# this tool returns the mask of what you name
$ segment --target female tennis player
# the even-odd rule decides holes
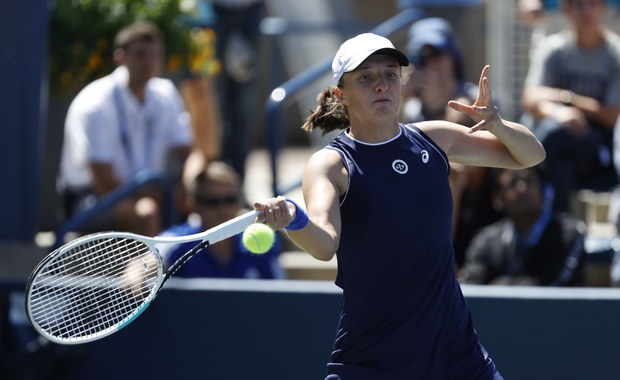
[[[334,87],[324,90],[318,97],[319,106],[302,127],[307,131],[345,129],[329,145],[312,155],[305,170],[302,187],[307,210],[282,197],[254,203],[254,207],[271,227],[288,229],[288,236],[301,248],[320,260],[329,260],[337,253],[338,269],[336,284],[343,289],[343,307],[326,380],[405,379],[503,379],[479,342],[468,307],[455,278],[451,231],[452,201],[448,182],[449,160],[467,165],[521,168],[536,165],[545,158],[544,148],[523,125],[501,119],[494,103],[488,83],[489,66],[481,70],[479,95],[472,106],[450,101],[451,107],[470,116],[477,123],[471,128],[444,121],[429,121],[406,125],[398,123],[402,79],[401,67],[409,64],[406,56],[396,49],[388,39],[372,34],[361,34],[343,43],[333,61]]]

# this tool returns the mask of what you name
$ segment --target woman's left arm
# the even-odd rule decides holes
[[[546,154],[542,145],[531,132],[521,124],[501,119],[490,90],[487,75],[490,68],[487,64],[481,72],[478,97],[473,105],[467,105],[458,102],[450,101],[449,106],[470,116],[476,123],[471,129],[461,125],[447,122],[435,121],[420,123],[420,127],[445,151],[451,161],[470,165],[513,168],[522,168],[536,165],[545,159]]]

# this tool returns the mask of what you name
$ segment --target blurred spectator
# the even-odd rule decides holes
[[[553,190],[549,184],[543,182],[539,167],[518,170],[502,169],[496,171],[496,188],[494,192],[494,205],[505,214],[504,218],[485,228],[475,235],[467,251],[465,264],[458,276],[461,283],[482,284],[521,285],[577,286],[584,284],[583,262],[585,257],[584,245],[585,225],[567,213],[559,214],[552,209]]]
[[[397,3],[400,8],[404,8],[420,6],[478,6],[482,4],[483,0],[397,0]]]
[[[401,121],[408,123],[428,120],[441,119],[464,125],[473,126],[472,119],[465,114],[457,111],[448,106],[449,99],[472,105],[476,98],[478,89],[476,85],[465,80],[464,68],[462,51],[453,35],[452,28],[446,20],[439,18],[426,18],[416,22],[410,27],[409,41],[407,49],[412,69],[404,66],[403,70],[410,70],[408,81],[404,88]],[[456,264],[460,267],[463,263],[465,249],[474,233],[480,228],[497,220],[500,216],[491,205],[490,184],[487,168],[468,166],[451,163],[450,179],[454,205],[454,221],[453,230]]]
[[[613,128],[620,111],[620,37],[605,28],[603,21],[606,9],[605,0],[564,0],[562,4],[562,11],[570,22],[570,27],[545,39],[539,46],[533,55],[526,79],[522,100],[525,112],[522,122],[530,127],[545,146],[548,156],[542,167],[555,190],[555,208],[560,211],[569,211],[571,198],[577,189],[587,188],[599,191],[607,191],[618,182],[612,163],[612,140]]]
[[[469,53],[463,56],[466,69],[466,73],[465,77],[471,80],[477,81],[479,74],[478,68],[488,64],[485,53],[486,49],[485,44],[480,42],[486,40],[486,5],[487,1],[481,0],[397,0],[396,3],[398,9],[402,10],[412,8],[420,13],[425,17],[441,18],[447,21],[454,31],[454,36],[462,50]]]
[[[610,190],[609,198],[608,217],[608,222],[612,223],[616,228],[616,232],[620,237],[620,186],[616,186]],[[614,128],[613,153],[613,162],[616,172],[620,175],[620,117],[619,117]],[[618,269],[618,273],[620,276],[620,266]],[[618,246],[620,252],[620,245],[619,247]]]
[[[565,0],[527,0],[529,1],[533,1],[541,3],[542,8],[544,8],[544,10],[555,10],[561,7],[561,3]],[[603,0],[609,5],[615,6],[616,7],[620,6],[620,0]]]
[[[558,11],[563,0],[518,0],[518,9],[521,20],[531,31],[530,52],[534,52],[539,43],[544,40],[547,35],[557,32],[566,26],[566,19],[561,17]],[[616,11],[620,4],[620,0],[606,0],[607,4],[612,6]]]
[[[543,2],[540,0],[518,0],[518,8],[521,20],[527,27],[531,29],[530,47],[529,51],[531,56],[538,46],[541,41],[543,41],[547,34],[546,24],[543,19],[544,17],[544,13]]]
[[[166,173],[172,183],[179,183],[192,139],[189,116],[185,111],[182,99],[171,81],[157,77],[161,69],[164,56],[164,45],[162,33],[153,23],[139,22],[125,27],[118,32],[115,38],[114,62],[119,66],[110,74],[87,85],[75,98],[69,108],[65,123],[65,133],[60,172],[60,187],[64,197],[68,216],[91,207],[97,199],[124,184],[140,171],[146,169],[156,169]],[[134,196],[126,198],[87,228],[92,229],[120,229],[153,236],[162,230],[162,224],[160,208],[163,201],[162,188],[148,188]]]
[[[612,287],[620,287],[620,247],[617,246],[620,241],[617,237],[612,246],[614,252],[612,257],[612,261],[610,267],[610,281]]]
[[[518,0],[518,6],[519,12],[521,16],[522,21],[527,25],[531,27],[535,26],[538,23],[542,16],[543,10],[543,2],[540,0]]]
[[[232,167],[220,161],[212,161],[207,164],[206,169],[197,176],[187,190],[189,207],[193,212],[185,223],[173,227],[163,232],[161,236],[178,236],[198,233],[216,226],[237,216],[240,212],[241,192],[241,179]],[[257,278],[271,279],[283,277],[283,271],[278,264],[281,242],[277,239],[272,250],[260,255],[251,254],[242,244],[241,234],[207,247],[184,265],[174,275],[180,277]],[[173,263],[199,242],[190,242],[178,245],[163,245],[159,248],[167,267]]]
[[[263,0],[213,0],[213,7],[216,17],[214,28],[216,35],[216,54],[222,63],[222,72],[216,79],[216,85],[221,108],[222,130],[222,154],[221,159],[231,164],[240,175],[243,181],[245,170],[245,162],[254,138],[255,110],[257,95],[256,86],[258,59],[258,49],[260,34],[259,25],[265,14],[265,5]]]
[[[187,110],[191,117],[191,123],[194,136],[192,151],[186,163],[183,180],[186,184],[199,174],[208,161],[218,159],[221,154],[221,129],[220,110],[218,102],[218,94],[215,87],[215,79],[221,69],[221,63],[216,55],[216,45],[217,37],[213,28],[215,21],[212,1],[190,1],[181,7],[182,13],[178,18],[179,23],[190,30],[190,44],[194,53],[187,65],[177,72],[175,79]]]
[[[404,98],[402,116],[403,122],[412,122],[445,118],[449,121],[466,125],[474,125],[469,117],[447,106],[447,101],[453,100],[469,104],[474,102],[478,90],[476,85],[465,80],[464,74],[463,55],[453,35],[452,28],[446,20],[439,18],[425,18],[414,23],[409,30],[409,39],[407,50],[410,59],[413,64],[404,92]]]

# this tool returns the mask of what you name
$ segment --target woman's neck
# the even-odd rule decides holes
[[[397,136],[400,132],[400,128],[398,122],[394,122],[387,126],[383,125],[372,125],[356,123],[351,122],[351,126],[348,132],[349,136],[356,140],[368,143],[380,143],[391,139]]]

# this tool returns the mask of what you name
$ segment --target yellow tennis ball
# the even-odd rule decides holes
[[[251,252],[257,254],[262,254],[270,250],[274,243],[275,239],[275,233],[268,225],[261,223],[253,223],[244,230],[242,237],[242,241],[245,247]]]

